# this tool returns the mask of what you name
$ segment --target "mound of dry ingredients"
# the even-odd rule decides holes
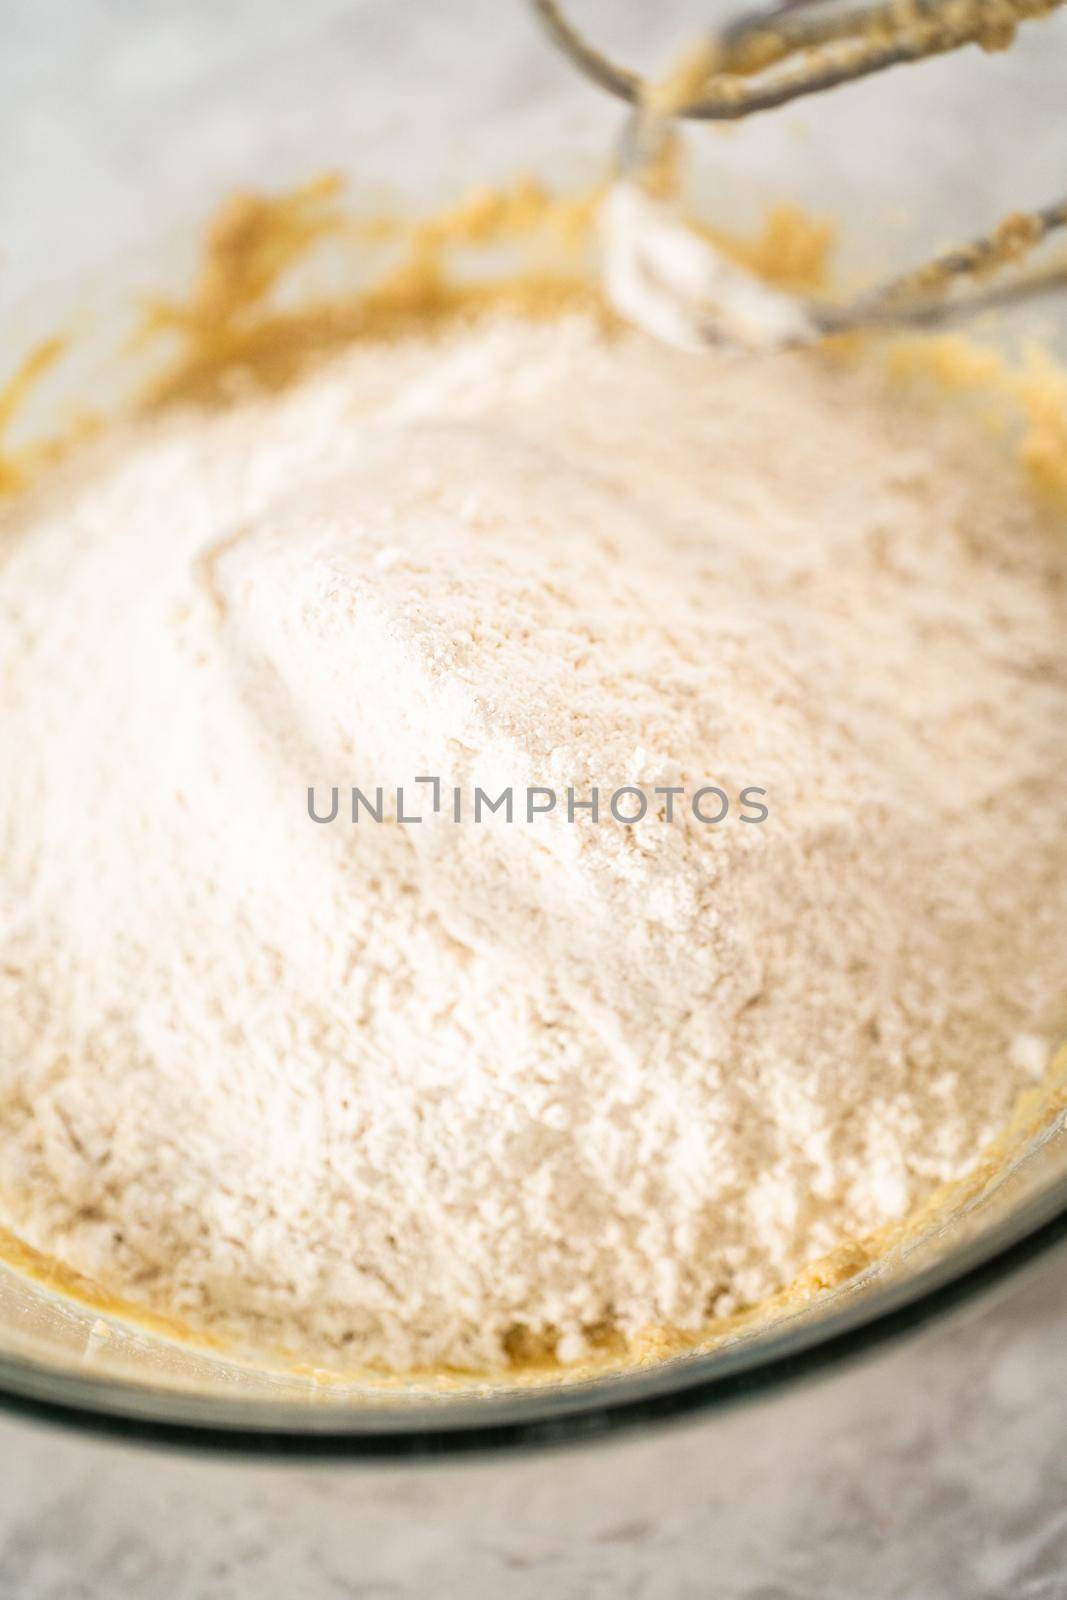
[[[0,1183],[4,1219],[27,1240],[129,1297],[246,1344],[387,1367],[498,1364],[534,1333],[574,1360],[603,1329],[689,1328],[778,1289],[820,1252],[903,1214],[939,1182],[965,1172],[1045,1062],[1067,988],[1067,839],[1061,810],[1067,766],[1067,552],[1007,465],[957,417],[900,400],[875,371],[836,371],[807,356],[688,358],[573,316],[544,327],[503,319],[355,351],[287,393],[220,414],[180,413],[112,438],[7,512],[0,558],[0,908]],[[654,813],[633,828],[558,809],[535,822],[349,822],[348,786],[389,789],[422,773],[465,787],[765,787],[769,817],[759,827]],[[309,784],[324,812],[338,784],[341,814],[329,827],[308,818]]]

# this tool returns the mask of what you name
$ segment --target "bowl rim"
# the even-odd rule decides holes
[[[914,1273],[833,1307],[825,1318],[783,1324],[781,1331],[759,1340],[741,1339],[718,1350],[677,1357],[646,1368],[553,1387],[436,1401],[359,1408],[203,1395],[127,1380],[55,1369],[28,1358],[0,1354],[0,1412],[88,1435],[174,1450],[270,1460],[411,1461],[590,1444],[627,1433],[656,1429],[769,1397],[781,1389],[827,1376],[911,1335],[1003,1285],[1067,1241],[1067,1173],[980,1233]]]

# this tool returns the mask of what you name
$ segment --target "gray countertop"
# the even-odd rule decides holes
[[[1067,1594],[1067,1258],[1066,1246],[986,1301],[845,1370],[754,1403],[652,1433],[561,1451],[400,1466],[239,1462],[101,1441],[13,1419],[0,1419],[0,1597],[5,1600],[338,1600],[488,1595],[497,1600],[661,1600],[1058,1600]]]

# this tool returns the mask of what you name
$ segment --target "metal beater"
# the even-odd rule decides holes
[[[690,348],[727,343],[754,349],[808,344],[830,334],[875,327],[927,326],[1062,288],[1067,281],[1067,262],[1022,271],[1019,264],[1053,232],[1067,226],[1067,197],[1033,212],[1015,212],[984,234],[874,288],[848,303],[788,295],[768,286],[732,262],[650,193],[642,178],[662,150],[674,118],[733,121],[905,64],[973,45],[989,50],[1007,48],[1020,25],[1047,16],[1066,0],[789,0],[737,18],[706,38],[666,82],[655,84],[609,61],[577,31],[556,0],[529,0],[554,41],[590,79],[634,108],[620,147],[618,179],[605,206],[605,282],[609,296],[623,314],[668,342]]]

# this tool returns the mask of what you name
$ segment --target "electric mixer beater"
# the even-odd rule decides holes
[[[772,288],[731,261],[681,220],[644,180],[665,147],[674,118],[735,121],[897,66],[974,45],[987,51],[1008,48],[1021,24],[1049,16],[1064,0],[793,0],[742,16],[706,36],[666,80],[655,84],[607,60],[574,27],[556,0],[530,0],[555,42],[590,79],[634,108],[619,151],[619,175],[604,206],[605,288],[619,312],[658,337],[686,349],[721,343],[761,349],[809,344],[829,334],[879,327],[931,325],[1060,288],[1067,282],[1067,262],[1060,260],[1029,271],[1019,265],[1055,231],[1067,226],[1067,197],[1035,211],[1012,213],[990,231],[846,302],[792,296]]]

